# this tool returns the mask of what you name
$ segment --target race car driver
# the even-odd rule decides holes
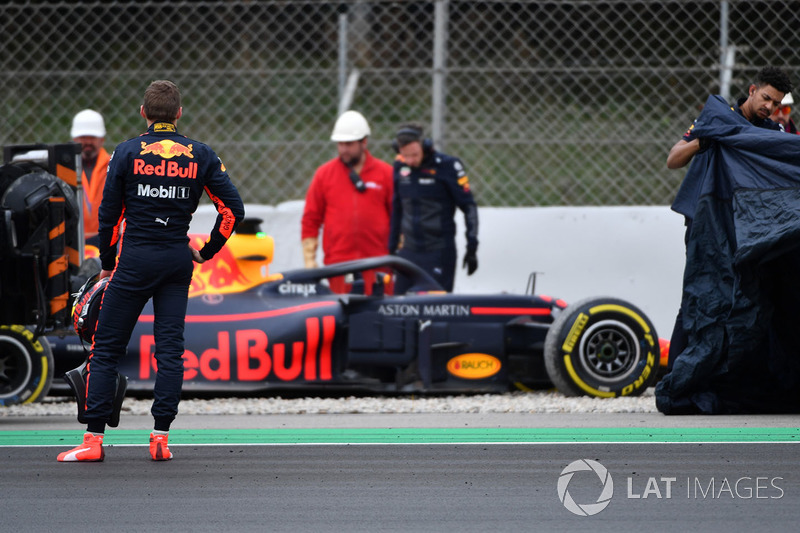
[[[172,81],[158,80],[148,85],[140,111],[148,126],[148,132],[120,144],[112,155],[99,212],[99,245],[102,268],[100,279],[111,276],[101,305],[86,378],[86,412],[87,428],[82,445],[60,454],[57,461],[103,461],[104,455],[102,444],[105,427],[110,417],[116,388],[117,368],[142,310],[148,300],[153,299],[156,375],[151,413],[154,418],[154,429],[150,437],[150,453],[153,460],[167,460],[173,458],[168,446],[168,430],[177,413],[183,382],[184,326],[193,262],[202,263],[216,255],[244,216],[243,203],[222,162],[210,147],[179,134],[176,124],[182,115],[180,92]],[[190,221],[205,190],[219,213],[208,240],[200,250],[190,247],[188,235]],[[119,259],[115,257],[120,238]]]
[[[316,258],[320,228],[322,227],[323,260],[326,265],[388,254],[387,248],[393,188],[392,166],[374,157],[367,149],[370,132],[369,124],[362,114],[352,109],[343,113],[336,121],[331,136],[331,141],[336,142],[338,157],[327,161],[316,170],[306,195],[301,225],[301,237],[306,268],[317,268]],[[328,279],[331,290],[338,293],[350,292],[351,286],[342,275]],[[369,270],[362,273],[366,294],[371,294],[377,271]],[[391,286],[383,288],[386,294],[391,293]]]
[[[469,180],[462,163],[458,158],[444,154],[435,150],[431,139],[425,138],[421,124],[412,123],[402,126],[398,131],[393,145],[398,155],[393,166],[394,192],[389,245],[390,251],[415,263],[430,274],[449,292],[453,289],[456,263],[455,226],[454,216],[456,207],[462,210],[465,218],[467,247],[463,262],[468,274],[472,275],[477,270],[478,224],[477,206],[470,190]],[[409,279],[399,273],[394,289],[396,294],[403,294],[409,287]]]

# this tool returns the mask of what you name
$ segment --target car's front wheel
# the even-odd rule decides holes
[[[588,395],[602,397],[632,396],[641,394],[654,382],[657,376],[660,355],[658,338],[655,329],[650,321],[638,308],[620,299],[603,297],[586,299],[569,306],[561,312],[549,329],[545,342],[544,358],[548,375],[559,391],[568,396]]]

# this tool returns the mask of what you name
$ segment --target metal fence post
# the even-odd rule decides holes
[[[340,104],[339,113],[340,115],[344,110],[340,108],[344,97],[347,74],[347,52],[348,48],[347,23],[347,8],[345,4],[340,10],[338,17],[338,69],[338,100]]]
[[[445,99],[446,64],[448,33],[447,35],[449,0],[435,0],[434,25],[432,95],[432,127],[431,136],[436,146],[440,149],[444,149],[444,139],[445,125],[444,120],[446,104]]]
[[[729,16],[729,5],[728,0],[721,0],[720,11],[720,94],[726,101],[730,101],[730,87],[734,62],[735,50],[733,45],[729,45],[729,34],[728,30]]]

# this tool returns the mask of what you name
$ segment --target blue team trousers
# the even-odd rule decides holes
[[[86,417],[90,431],[102,431],[111,415],[116,386],[117,371],[121,358],[125,356],[133,330],[147,301],[152,297],[154,315],[153,330],[157,368],[151,413],[155,420],[156,429],[168,430],[177,413],[183,382],[184,325],[193,265],[191,252],[186,243],[133,244],[124,243],[118,264],[104,294],[89,362],[87,380]]]
[[[427,272],[441,285],[443,289],[449,292],[453,291],[456,262],[456,250],[454,245],[435,250],[422,252],[411,251],[401,248],[397,253],[398,256],[406,259],[414,263]],[[395,283],[394,294],[398,295],[402,295],[410,288],[411,280],[399,273]]]

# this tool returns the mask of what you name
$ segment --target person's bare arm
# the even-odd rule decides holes
[[[670,169],[677,169],[683,167],[689,163],[693,157],[700,149],[700,142],[699,138],[696,138],[689,142],[682,139],[675,144],[670,151],[667,160],[667,167]]]

